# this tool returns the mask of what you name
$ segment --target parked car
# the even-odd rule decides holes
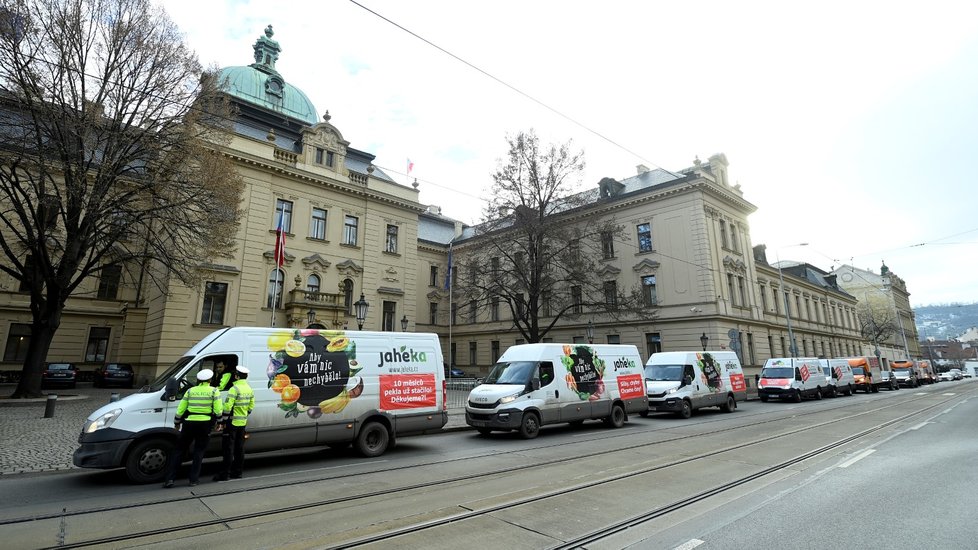
[[[42,387],[50,387],[61,386],[69,388],[75,388],[78,372],[77,367],[71,363],[48,363],[42,375]]]
[[[467,376],[464,371],[459,368],[454,366],[450,368],[445,363],[445,374],[446,378],[462,378]]]
[[[93,377],[93,387],[102,387],[117,386],[127,388],[132,388],[134,384],[134,372],[132,366],[127,363],[109,363],[95,370]]]
[[[941,372],[939,375],[939,379],[942,381],[953,381],[954,379],[953,375],[949,372]]]

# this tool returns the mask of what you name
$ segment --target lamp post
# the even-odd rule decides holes
[[[796,357],[797,348],[792,328],[790,314],[790,306],[785,288],[785,286],[779,253],[779,248],[776,252],[777,265],[779,277],[780,287],[779,291],[781,292],[785,309],[785,312],[789,342],[789,353],[790,357]],[[797,244],[788,246],[807,246],[808,243],[799,243]]]
[[[307,327],[311,327],[316,321],[316,314],[315,310],[311,309],[307,312],[307,320],[308,322]]]
[[[355,314],[358,325],[358,330],[362,330],[362,328],[366,318],[369,305],[362,292],[359,300],[354,303]]]
[[[704,332],[699,339],[702,347],[702,351],[706,351],[708,346],[709,338]]]
[[[592,320],[589,320],[586,328],[586,332],[589,344],[593,344],[594,325]]]
[[[408,325],[409,321],[405,314],[400,321],[402,332],[406,332],[407,330]]]

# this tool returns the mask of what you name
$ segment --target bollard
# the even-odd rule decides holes
[[[44,418],[53,418],[55,410],[55,406],[57,402],[57,394],[49,394],[47,397],[44,415]]]
[[[119,393],[115,392],[110,395],[110,403],[113,402],[119,401],[121,397]]]

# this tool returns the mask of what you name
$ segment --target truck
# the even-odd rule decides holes
[[[180,434],[174,426],[175,411],[185,391],[197,383],[196,373],[222,364],[250,368],[249,382],[255,393],[255,407],[249,417],[247,453],[309,446],[348,447],[352,444],[363,457],[377,457],[393,446],[397,437],[439,432],[447,422],[446,389],[440,340],[436,334],[248,327],[229,327],[211,333],[190,348],[154,381],[138,392],[94,410],[84,424],[73,459],[74,466],[105,469],[123,467],[131,481],[142,483],[161,481]],[[221,456],[221,433],[213,432],[207,454]]]
[[[923,381],[922,376],[918,364],[910,360],[897,360],[889,362],[891,370],[901,386],[904,387],[917,388]]]
[[[890,383],[890,379],[884,379],[883,370],[877,357],[868,357],[867,356],[846,358],[852,368],[855,382],[856,389],[868,393],[872,392],[876,393],[882,388],[888,387]],[[895,375],[891,372],[891,377]]]
[[[930,361],[925,360],[915,361],[918,367],[918,375],[923,383],[932,384],[937,382],[937,373]]]
[[[796,402],[800,402],[804,396],[821,400],[828,385],[826,377],[821,367],[820,360],[816,358],[772,358],[767,360],[760,374],[758,386],[758,396],[762,402],[766,402],[770,399],[790,399]]]
[[[746,400],[746,385],[741,364],[735,352],[727,351],[680,351],[676,352],[662,352],[651,355],[645,366],[645,382],[649,405],[649,412],[672,412],[682,418],[689,418],[695,410],[706,407],[719,407],[722,412],[733,412],[737,407],[737,402]]]
[[[536,438],[543,425],[560,423],[581,424],[586,420],[599,419],[612,428],[622,428],[630,413],[641,413],[648,410],[642,362],[635,345],[534,343],[511,346],[500,357],[481,384],[470,391],[465,408],[465,421],[485,437],[494,431],[516,431],[524,439]]]

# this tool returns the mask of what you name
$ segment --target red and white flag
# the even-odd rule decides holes
[[[286,232],[284,226],[284,212],[279,214],[280,215],[276,231],[276,239],[274,251],[274,260],[277,267],[283,267],[285,260],[285,234]]]
[[[408,157],[407,162],[407,175],[410,175],[411,171],[413,170],[414,164]]]

